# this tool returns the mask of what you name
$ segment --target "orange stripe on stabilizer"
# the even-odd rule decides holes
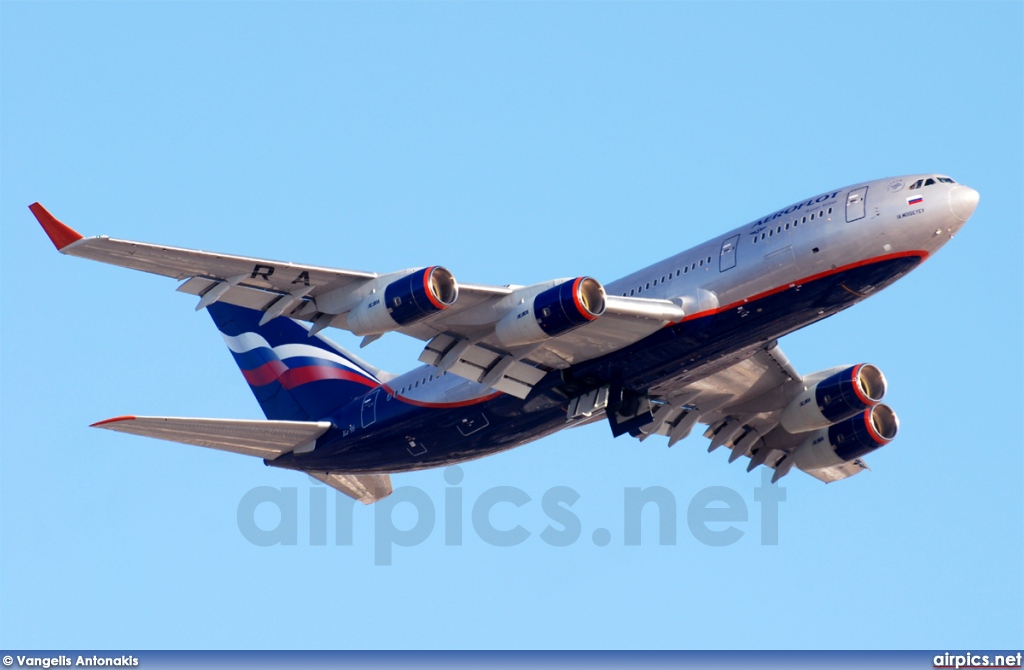
[[[90,425],[90,427],[98,427],[107,424],[124,421],[132,421],[137,418],[134,416],[120,416],[100,421]]]
[[[61,250],[73,243],[83,238],[83,236],[57,219],[44,208],[39,202],[29,205],[29,208],[57,249]]]

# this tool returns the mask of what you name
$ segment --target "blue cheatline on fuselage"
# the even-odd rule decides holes
[[[320,469],[356,473],[408,471],[441,466],[491,454],[524,444],[565,427],[566,397],[557,389],[564,384],[562,372],[552,371],[524,401],[505,394],[452,406],[422,407],[392,396],[386,384],[357,402],[350,401],[331,418],[337,427],[319,439],[316,450],[306,454],[285,454],[268,464],[301,470]],[[569,372],[577,379],[592,378],[606,384],[614,375],[628,388],[640,389],[673,378],[683,385],[734,364],[733,356],[838,312],[865,298],[864,290],[878,291],[916,267],[928,255],[923,252],[893,255],[849,266],[753,297],[741,305],[730,305],[671,325],[623,349],[573,367]],[[363,427],[367,409],[372,410],[373,421]],[[281,317],[274,322],[286,322],[301,327]]]
[[[223,303],[213,303],[208,309],[242,373],[268,419],[305,421],[322,419],[330,416],[352,400],[379,386],[380,381],[354,361],[345,350],[319,335],[309,336],[307,328],[290,319],[277,318],[261,326],[259,322],[263,312]]]

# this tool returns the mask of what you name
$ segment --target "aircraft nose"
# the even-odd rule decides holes
[[[955,218],[962,222],[966,222],[974,212],[979,202],[980,194],[975,190],[969,187],[961,185],[957,185],[949,191],[948,197],[950,209]]]

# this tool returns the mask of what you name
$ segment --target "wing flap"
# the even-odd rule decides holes
[[[285,453],[310,450],[318,437],[324,434],[331,426],[330,422],[277,421],[139,416],[123,416],[95,423],[92,427],[204,447],[272,460]]]
[[[309,475],[333,488],[358,501],[368,505],[378,501],[390,495],[393,490],[390,476],[386,474],[358,475],[315,472],[308,472]]]
[[[443,333],[430,340],[419,357],[420,361],[464,378],[487,386],[522,399],[527,397],[534,386],[544,378],[546,371],[520,361],[508,352],[503,352],[473,344],[468,340],[449,333]]]
[[[217,301],[261,311],[266,309],[285,293],[241,285],[231,286],[229,285],[224,292],[217,296]],[[197,296],[204,297],[211,291],[222,285],[222,280],[196,276],[189,279],[178,287],[177,291]]]
[[[742,456],[749,457],[748,471],[762,465],[776,470],[775,480],[786,474],[792,464],[787,445],[765,443],[764,437],[779,425],[778,415],[801,386],[803,379],[779,347],[772,345],[745,352],[726,366],[695,380],[683,382],[666,382],[651,390],[651,394],[660,405],[649,424],[641,429],[641,440],[656,435],[669,436],[669,446],[686,437],[697,422],[708,425],[704,434],[710,441],[709,453],[724,445],[730,452],[728,462],[734,462]],[[809,473],[823,481],[834,481],[854,474],[861,469],[848,464],[840,467]],[[800,438],[794,438],[792,447],[799,443]]]

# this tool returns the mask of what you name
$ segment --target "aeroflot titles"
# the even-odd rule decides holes
[[[778,211],[757,221],[752,224],[752,233],[756,233],[760,232],[760,226],[764,226],[768,222],[782,216],[790,214],[806,206],[811,207],[825,203],[835,199],[840,191],[836,191],[830,194],[824,194],[815,198],[806,200],[798,204],[795,204],[783,210]]]

